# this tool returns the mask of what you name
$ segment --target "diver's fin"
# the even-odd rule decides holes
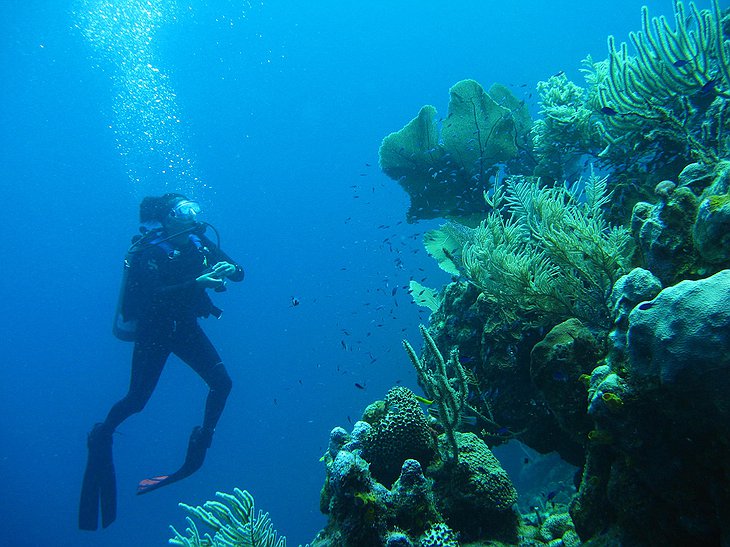
[[[137,491],[137,495],[145,494],[183,479],[191,475],[201,467],[204,461],[208,447],[210,447],[212,439],[212,432],[207,432],[198,426],[193,429],[189,441],[185,461],[179,470],[170,475],[162,475],[144,479],[138,483]]]
[[[88,436],[87,444],[88,448],[88,458],[83,480],[79,508],[79,529],[92,531],[98,528],[99,513],[101,508],[101,521],[104,528],[110,525],[116,518],[116,482],[112,451],[112,433],[106,430],[102,424],[96,424]]]

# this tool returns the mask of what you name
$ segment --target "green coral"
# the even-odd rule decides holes
[[[474,231],[472,241],[464,246],[462,257],[466,278],[482,292],[483,297],[497,305],[506,323],[518,320],[537,325],[553,325],[574,316],[589,326],[609,327],[610,323],[608,300],[613,283],[627,270],[631,248],[630,232],[624,227],[611,227],[605,218],[602,209],[610,199],[605,178],[592,174],[584,185],[541,187],[537,181],[519,177],[507,178],[504,188],[497,187],[490,202],[494,210]]]
[[[429,397],[435,401],[439,409],[438,418],[447,439],[447,458],[451,460],[458,458],[458,450],[455,437],[455,432],[461,421],[463,411],[468,407],[467,401],[468,389],[466,373],[458,358],[458,351],[453,350],[447,363],[427,329],[423,325],[419,325],[419,329],[426,343],[426,348],[433,358],[434,366],[429,367],[425,351],[423,356],[419,357],[408,341],[404,340],[403,345],[416,370],[422,386]]]
[[[537,120],[532,129],[532,136],[535,154],[539,159],[535,175],[551,180],[560,180],[570,175],[569,171],[579,171],[583,168],[580,162],[584,154],[589,153],[596,155],[605,146],[595,119],[595,109],[590,106],[590,92],[569,81],[564,74],[551,76],[547,81],[538,82],[537,89],[540,96],[540,113],[543,117]]]
[[[401,386],[389,389],[385,401],[385,414],[376,422],[372,424],[372,429],[363,442],[363,456],[370,464],[370,470],[374,478],[381,483],[389,486],[397,479],[404,461],[408,459],[417,460],[425,466],[432,460],[435,454],[434,441],[426,417],[412,391]]]
[[[184,535],[171,526],[171,530],[176,536],[168,540],[170,544],[188,547],[286,547],[286,538],[278,536],[267,513],[255,512],[253,497],[249,492],[235,488],[233,495],[216,491],[216,496],[224,501],[207,501],[201,506],[194,507],[183,503],[178,504],[193,517],[197,518],[214,531],[213,537],[208,533],[201,535],[194,521],[190,516],[186,518],[188,525]]]
[[[636,56],[629,55],[627,44],[623,43],[617,48],[614,36],[608,38],[609,57],[606,62],[597,65],[595,78],[601,108],[606,115],[600,127],[609,145],[603,155],[613,163],[628,162],[633,157],[680,155],[684,160],[691,158],[710,163],[727,154],[729,123],[728,99],[730,95],[730,52],[722,27],[722,16],[718,0],[713,1],[712,10],[698,10],[693,2],[689,3],[689,14],[680,0],[674,0],[674,29],[664,17],[650,19],[647,6],[642,7],[642,31],[629,34]]]
[[[409,221],[446,216],[465,218],[483,211],[482,193],[488,183],[488,174],[495,164],[508,162],[518,157],[520,152],[530,147],[528,135],[532,123],[526,104],[516,99],[506,87],[496,84],[487,92],[475,80],[462,80],[451,88],[447,115],[440,125],[435,107],[429,105],[422,107],[417,117],[410,121],[404,128],[385,137],[379,149],[379,164],[384,173],[401,184],[411,198],[411,205],[407,215]]]
[[[516,543],[518,525],[517,512],[514,506],[517,501],[517,492],[511,480],[485,442],[472,433],[457,433],[455,435],[459,453],[458,459],[453,463],[434,470],[437,499],[441,505],[441,512],[452,527],[461,533],[463,539],[472,541],[482,537],[487,537],[510,543]],[[446,439],[441,435],[439,446],[440,450],[448,450]]]

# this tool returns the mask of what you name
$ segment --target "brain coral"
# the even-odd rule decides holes
[[[435,456],[435,443],[426,417],[412,391],[404,387],[393,387],[386,396],[385,403],[386,413],[374,424],[371,432],[363,444],[363,457],[371,464],[370,470],[374,478],[383,484],[389,486],[398,478],[403,462],[408,459],[418,460],[425,468]]]

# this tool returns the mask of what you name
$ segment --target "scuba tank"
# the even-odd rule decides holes
[[[127,301],[129,289],[129,275],[134,254],[149,244],[154,244],[154,240],[160,236],[162,229],[161,225],[155,223],[155,225],[147,224],[139,228],[143,235],[137,235],[132,238],[132,243],[127,252],[124,258],[121,284],[116,306],[112,328],[112,332],[115,337],[122,341],[131,342],[135,341],[137,329],[137,319],[132,317],[127,317]]]
[[[131,266],[131,256],[128,252],[124,260],[123,270],[120,290],[118,296],[112,329],[113,335],[120,340],[130,342],[135,341],[137,328],[137,319],[127,319],[124,314],[125,302],[127,294],[129,273]]]
[[[163,238],[163,230],[161,225],[155,222],[146,224],[140,227],[141,235],[134,236],[124,259],[122,277],[119,294],[117,301],[112,328],[113,335],[121,341],[132,342],[136,340],[137,326],[137,318],[130,316],[128,304],[129,282],[129,277],[134,254],[151,245],[157,245],[163,248],[166,254],[170,256],[174,249],[169,240],[186,233],[193,234],[198,233],[202,235],[208,226],[216,233],[217,247],[220,248],[220,237],[218,231],[208,223],[200,222],[182,231]]]

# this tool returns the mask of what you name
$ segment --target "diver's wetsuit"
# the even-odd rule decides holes
[[[200,232],[187,235],[182,245],[174,245],[162,235],[150,234],[136,245],[131,255],[122,311],[125,321],[136,320],[137,325],[132,363],[132,376],[127,395],[113,406],[103,423],[96,424],[88,436],[89,454],[82,484],[79,508],[79,527],[83,530],[97,530],[100,511],[102,526],[106,528],[116,519],[116,482],[112,449],[112,433],[128,417],[144,408],[156,386],[168,357],[172,352],[190,366],[208,385],[209,389],[202,426],[193,429],[183,465],[174,473],[142,480],[137,489],[138,494],[146,493],[189,476],[200,468],[231,389],[231,379],[215,349],[198,324],[198,317],[220,316],[221,311],[213,305],[205,289],[195,281],[220,261],[236,265],[236,271],[225,278],[234,281],[243,281],[243,269]]]
[[[205,289],[199,286],[195,279],[211,269],[216,263],[225,261],[236,266],[236,271],[225,278],[234,281],[242,281],[244,270],[202,234],[190,233],[182,245],[174,245],[162,236],[147,243],[142,242],[131,255],[122,313],[125,320],[136,319],[137,325],[133,354],[130,386],[127,394],[112,407],[105,421],[94,426],[88,437],[89,455],[82,485],[78,527],[85,530],[96,530],[100,511],[104,528],[116,518],[116,486],[112,452],[112,433],[129,416],[142,410],[153,393],[168,357],[172,352],[190,366],[208,385],[209,389],[202,426],[194,428],[189,441],[185,462],[176,472],[143,480],[139,483],[138,494],[146,493],[191,475],[201,466],[232,386],[231,380],[217,352],[198,324],[198,317],[220,316],[221,311],[213,305]]]
[[[124,316],[137,318],[137,331],[133,355],[130,387],[127,395],[113,406],[103,424],[112,431],[132,414],[142,410],[152,394],[170,353],[175,354],[201,376],[210,389],[207,401],[202,429],[211,435],[219,419],[231,388],[231,380],[217,352],[198,324],[197,317],[220,316],[221,311],[213,305],[205,289],[199,286],[194,280],[218,262],[225,261],[237,266],[236,272],[226,278],[232,281],[241,281],[244,276],[243,269],[205,237],[192,235],[180,248],[150,244],[133,255],[130,267]]]

